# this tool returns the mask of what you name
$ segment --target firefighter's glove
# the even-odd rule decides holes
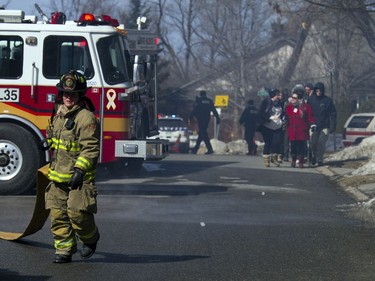
[[[219,119],[221,118],[217,118],[216,123],[218,125],[219,125],[221,120]]]
[[[316,132],[317,125],[316,127],[316,125],[312,125],[310,126],[311,132]]]
[[[74,172],[72,176],[69,184],[72,190],[73,190],[77,189],[83,185],[84,173],[83,171],[77,168],[74,168]]]

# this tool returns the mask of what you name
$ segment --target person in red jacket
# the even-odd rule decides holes
[[[286,106],[285,113],[287,120],[287,129],[289,140],[290,140],[292,161],[290,166],[295,167],[296,165],[296,160],[299,159],[299,167],[303,169],[304,160],[304,156],[306,153],[307,142],[309,139],[309,129],[313,130],[316,129],[315,120],[313,113],[309,105],[304,101],[303,94],[303,89],[297,88],[293,90],[291,98],[290,103]]]

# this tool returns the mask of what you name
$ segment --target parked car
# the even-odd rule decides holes
[[[185,122],[182,118],[175,115],[168,116],[162,116],[158,118],[159,135],[151,137],[151,138],[169,139],[169,152],[184,153],[189,153],[189,146],[190,142],[189,137],[190,136],[189,131]]]
[[[358,145],[365,138],[371,136],[375,134],[375,113],[356,113],[358,114],[353,114],[349,117],[344,126],[343,133],[343,137],[342,142],[344,147],[354,145]]]

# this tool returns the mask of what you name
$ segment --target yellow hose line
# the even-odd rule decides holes
[[[50,182],[47,176],[49,163],[38,170],[37,175],[37,189],[36,200],[33,214],[30,222],[23,233],[9,232],[4,232],[0,231],[0,239],[11,240],[17,240],[21,238],[35,233],[41,229],[44,225],[49,215],[49,210],[45,210],[45,189]]]

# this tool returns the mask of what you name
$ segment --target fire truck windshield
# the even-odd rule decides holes
[[[107,84],[112,85],[131,81],[132,78],[130,74],[130,66],[125,58],[124,45],[122,41],[120,36],[112,36],[99,39],[97,44],[97,48],[99,56],[104,79]]]

